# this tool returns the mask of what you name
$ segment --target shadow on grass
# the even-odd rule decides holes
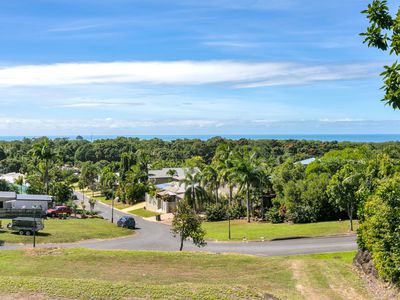
[[[11,234],[20,236],[19,232],[15,231],[0,230],[0,234],[10,233]],[[43,237],[52,235],[50,233],[42,232],[37,232],[36,235],[38,237]],[[31,236],[33,236],[32,234]]]

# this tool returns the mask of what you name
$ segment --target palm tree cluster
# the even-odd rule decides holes
[[[150,192],[153,188],[148,179],[148,175],[150,163],[150,156],[145,152],[139,150],[135,153],[131,152],[124,153],[121,157],[120,162],[115,164],[109,164],[103,167],[100,173],[100,181],[99,181],[102,192],[107,198],[113,198],[117,195],[121,201],[128,203],[134,203],[143,200],[145,193]]]
[[[205,166],[199,173],[193,168],[189,169],[183,182],[185,186],[186,190],[185,198],[192,206],[195,211],[199,211],[200,208],[212,198],[215,199],[215,203],[220,203],[220,187],[228,188],[229,194],[228,205],[232,205],[234,189],[238,193],[245,193],[246,197],[247,221],[250,222],[251,215],[253,215],[252,206],[252,201],[259,190],[264,188],[269,185],[270,176],[268,174],[268,166],[265,160],[257,154],[255,150],[247,147],[237,148],[233,149],[225,144],[221,144],[218,148],[211,164]]]

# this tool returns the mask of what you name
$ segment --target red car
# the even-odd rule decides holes
[[[61,215],[65,215],[70,216],[72,213],[72,211],[70,207],[66,206],[56,206],[56,207],[49,209],[46,211],[46,215],[49,217],[57,217]]]

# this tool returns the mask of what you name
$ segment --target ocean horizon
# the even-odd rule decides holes
[[[328,141],[335,141],[342,142],[346,141],[351,142],[396,142],[400,141],[400,134],[227,134],[205,135],[187,135],[184,134],[180,135],[80,135],[84,139],[90,141],[105,139],[114,139],[119,137],[136,138],[147,140],[157,138],[166,141],[170,141],[180,139],[194,139],[207,140],[211,138],[218,137],[235,140],[244,139],[260,140],[264,139],[287,140],[305,140]],[[0,136],[0,141],[19,141],[26,138],[30,139],[44,137],[39,135],[37,136]],[[51,139],[63,138],[72,139],[76,139],[77,135],[47,135]]]

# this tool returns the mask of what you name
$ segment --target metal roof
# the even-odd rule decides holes
[[[4,191],[0,191],[0,198],[10,198],[15,199],[16,197],[16,193],[14,192]]]
[[[296,163],[299,163],[303,165],[307,165],[315,161],[316,159],[315,157],[311,157],[311,158],[299,161]]]
[[[17,194],[16,200],[33,201],[44,201],[49,202],[53,201],[53,197],[48,195],[33,195],[21,194]]]
[[[188,168],[162,168],[164,169],[153,170],[149,170],[149,178],[172,178],[172,176],[168,174],[168,171],[171,170],[175,170],[177,174],[174,178],[181,180],[185,178],[187,171],[188,173],[190,169]],[[194,168],[193,170],[196,174],[197,173],[200,171],[198,168]]]

